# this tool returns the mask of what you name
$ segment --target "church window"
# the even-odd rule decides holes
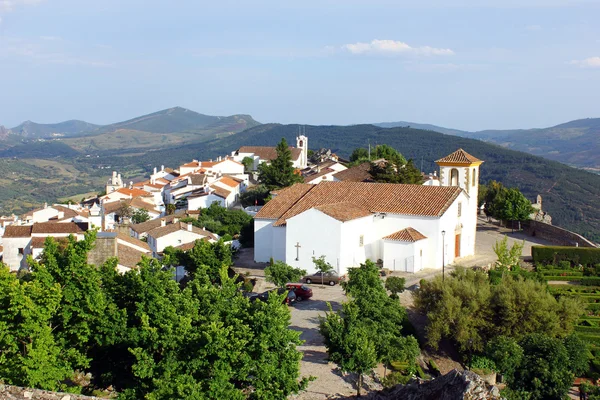
[[[359,240],[359,247],[363,247],[364,245],[364,235],[360,235]]]
[[[462,211],[462,204],[460,201],[458,204],[458,217],[461,217]]]
[[[454,167],[451,171],[451,186],[458,186],[458,178],[459,174],[457,169],[455,168]]]
[[[476,186],[477,180],[476,175],[477,177],[477,172],[475,168],[473,168],[472,181],[472,186]]]

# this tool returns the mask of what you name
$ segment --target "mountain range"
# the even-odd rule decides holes
[[[471,132],[441,127],[434,125],[413,123],[404,121],[380,123],[374,125],[388,128],[395,127],[409,126],[418,129],[430,130],[451,135],[460,136],[482,140],[494,143],[510,149],[526,152],[577,167],[600,173],[600,118],[590,118],[571,121],[548,128],[530,129],[498,130],[487,130]]]
[[[329,148],[342,157],[348,157],[354,148],[386,143],[393,146],[425,172],[432,172],[438,168],[433,161],[461,148],[486,161],[481,170],[481,181],[498,180],[510,187],[517,187],[532,200],[540,193],[544,200],[544,210],[549,212],[556,224],[583,234],[600,243],[600,176],[553,161],[485,141],[473,139],[471,134],[459,134],[454,130],[448,130],[447,134],[436,132],[435,126],[398,122],[399,127],[384,127],[366,124],[349,126],[320,126],[269,124],[260,124],[246,114],[227,117],[213,117],[176,107],[115,124],[93,127],[90,131],[80,130],[82,123],[55,124],[55,129],[38,128],[30,124],[27,138],[22,134],[12,132],[7,136],[20,138],[15,144],[4,139],[5,146],[0,155],[0,214],[25,211],[40,204],[73,197],[76,201],[101,189],[113,170],[118,170],[127,181],[144,178],[152,168],[162,165],[176,167],[193,159],[208,159],[227,154],[243,145],[273,146],[284,137],[293,145],[300,128],[307,132],[310,149]],[[594,131],[593,120],[581,120],[554,127],[558,129]]]

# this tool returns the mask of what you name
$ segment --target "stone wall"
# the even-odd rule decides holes
[[[7,385],[0,384],[0,399],[5,400],[88,400],[101,399],[98,397],[94,397],[47,391],[35,389],[31,389]]]
[[[108,258],[117,256],[117,240],[116,238],[117,234],[113,232],[99,232],[96,239],[94,248],[88,252],[88,264],[99,266],[101,266]]]
[[[595,247],[598,247],[589,240],[578,234],[556,226],[537,221],[530,220],[522,223],[522,226],[524,230],[528,235],[549,241],[557,245],[564,246]]]

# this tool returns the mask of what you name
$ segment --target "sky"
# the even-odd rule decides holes
[[[547,127],[578,118],[600,117],[600,0],[255,0],[251,1],[155,0],[0,0],[0,124],[10,128],[26,120],[45,123],[74,119],[100,124],[117,122],[178,105],[208,115],[251,114],[257,121],[327,125],[399,121],[409,121],[467,130]]]

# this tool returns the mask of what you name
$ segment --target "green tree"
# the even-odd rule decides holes
[[[530,219],[530,215],[535,211],[530,201],[516,188],[512,188],[507,190],[503,198],[498,203],[498,218],[507,221],[519,221],[519,230],[520,228],[520,221],[522,221]]]
[[[249,172],[253,171],[254,161],[251,157],[244,157],[241,163],[243,164],[245,168],[244,169],[246,173]]]
[[[493,180],[488,182],[487,186],[485,190],[485,199],[484,197],[485,204],[484,208],[485,214],[489,217],[500,218],[501,212],[501,205],[506,195],[507,189],[499,182]]]
[[[486,344],[485,353],[487,357],[494,361],[496,366],[501,373],[509,379],[513,376],[514,372],[521,362],[523,357],[523,350],[516,340],[512,338],[504,336],[498,336],[493,338]]]
[[[524,353],[522,361],[515,371],[513,377],[507,382],[513,391],[523,391],[529,393],[531,400],[560,400],[565,397],[574,379],[573,373],[569,369],[569,359],[567,350],[561,340],[543,334],[536,333],[525,336],[520,342]]]
[[[174,204],[168,204],[166,207],[166,211],[167,215],[173,215],[175,213],[176,209],[176,205]]]
[[[501,269],[510,270],[514,268],[519,266],[523,248],[524,246],[524,242],[515,242],[509,250],[508,245],[508,237],[504,236],[502,240],[496,242],[493,246],[493,250],[497,257],[496,267]]]
[[[399,179],[399,183],[408,184],[419,184],[419,185],[423,183],[423,176],[421,172],[414,164],[412,159],[409,159],[407,163],[403,165],[403,167],[398,170]]]
[[[135,224],[143,223],[151,219],[147,210],[143,208],[139,209],[136,209],[133,213],[132,218],[132,222]]]
[[[291,151],[284,137],[276,147],[277,157],[269,163],[263,163],[258,166],[258,178],[259,182],[271,190],[290,186],[296,183],[300,183],[304,182],[303,178],[300,174],[296,173],[295,169],[293,165]]]
[[[286,283],[293,282],[298,282],[305,274],[306,276],[306,271],[298,268],[295,268],[281,261],[277,261],[265,268],[264,272],[267,281],[272,283],[279,287],[285,287]]]
[[[369,160],[369,153],[367,149],[363,148],[357,148],[355,149],[354,149],[350,156],[350,161],[353,162],[361,161],[365,160]]]
[[[20,281],[15,275],[10,273],[8,267],[0,263],[0,379],[9,384],[51,390],[67,389],[63,382],[73,374],[73,369],[65,359],[65,349],[56,342],[53,335],[52,317],[57,311],[62,298],[61,286],[53,282],[44,270],[35,275],[40,280]]]
[[[565,338],[563,342],[568,354],[569,360],[569,370],[576,376],[580,376],[589,370],[589,364],[593,356],[590,351],[590,346],[583,340],[575,334],[572,334]]]
[[[323,277],[323,275],[328,273],[334,271],[334,269],[332,265],[325,260],[325,256],[323,255],[319,257],[318,258],[313,256],[312,260],[318,273],[320,273]],[[322,285],[324,285],[324,279],[322,279]]]
[[[357,307],[354,303],[347,303],[343,305],[343,317],[339,314],[331,311],[325,315],[327,317],[321,319],[320,327],[320,331],[325,339],[325,344],[331,361],[337,363],[343,372],[352,372],[357,374],[357,379],[356,383],[357,391],[357,397],[361,395],[363,374],[371,372],[373,368],[377,365],[378,359],[376,351],[375,344],[372,340],[372,335],[367,327],[359,320],[359,311]]]
[[[122,202],[117,212],[118,215],[121,219],[131,217],[133,213],[133,209],[126,202]]]
[[[391,276],[386,279],[385,284],[385,288],[392,293],[393,298],[397,298],[399,293],[402,293],[405,289],[405,285],[406,279],[402,277]]]

